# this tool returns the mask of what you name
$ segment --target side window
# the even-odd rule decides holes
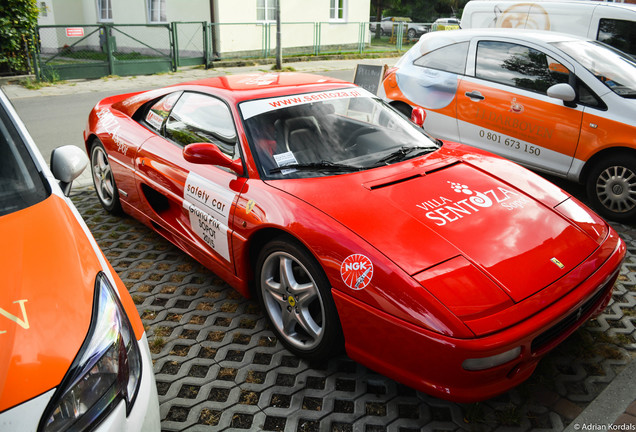
[[[171,110],[181,94],[181,92],[176,92],[165,96],[154,104],[153,104],[144,117],[144,119],[147,125],[158,133],[162,133],[163,125]]]
[[[415,65],[464,75],[468,48],[468,42],[462,42],[437,49],[437,50],[428,53],[418,59],[414,63]]]
[[[234,159],[239,157],[236,147],[237,137],[232,117],[229,108],[220,100],[210,96],[197,93],[184,93],[179,99],[166,122],[165,129],[165,136],[179,145],[183,146],[193,143],[207,142],[217,145],[222,152]]]
[[[599,28],[597,36],[597,40],[603,42],[632,56],[636,56],[636,25],[634,25],[634,21],[611,19],[601,19],[599,23]]]
[[[568,82],[570,73],[566,67],[542,52],[526,46],[506,42],[484,41],[478,43],[475,77],[539,93],[546,94],[547,89],[554,84]]]

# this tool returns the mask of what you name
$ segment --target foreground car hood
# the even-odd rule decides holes
[[[598,246],[595,240],[553,210],[505,182],[469,164],[457,161],[426,172],[416,173],[412,170],[384,178],[368,179],[356,174],[319,179],[313,184],[309,181],[302,187],[294,186],[288,191],[320,209],[349,228],[382,252],[409,274],[413,275],[453,257],[462,255],[493,280],[515,302],[521,301],[563,276],[590,255]],[[336,201],[330,191],[339,191]],[[315,187],[320,184],[320,193]]]
[[[93,249],[73,214],[62,199],[53,194],[44,201],[26,209],[0,217],[0,236],[5,246],[0,249],[0,271],[4,280],[0,296],[0,412],[34,397],[57,386],[63,378],[87,335],[91,317],[95,278],[101,268]]]

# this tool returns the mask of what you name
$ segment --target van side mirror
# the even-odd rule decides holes
[[[564,83],[561,83],[550,86],[547,90],[547,96],[554,98],[559,99],[565,102],[571,102],[575,100],[576,96],[575,91],[570,84]]]
[[[421,107],[416,107],[412,109],[411,117],[411,121],[415,124],[421,127],[423,127],[424,122],[426,117],[426,113],[424,109]]]
[[[50,162],[51,171],[56,179],[58,180],[64,194],[69,197],[72,182],[84,171],[89,162],[88,157],[83,150],[73,145],[66,145],[54,149],[51,153]]]

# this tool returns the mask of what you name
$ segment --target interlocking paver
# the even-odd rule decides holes
[[[282,346],[270,330],[256,301],[244,299],[216,276],[148,228],[128,217],[112,217],[102,210],[91,187],[82,187],[74,191],[72,198],[98,242],[128,288],[146,327],[154,363],[164,431],[235,431],[258,430],[295,432],[396,431],[529,431],[562,430],[607,386],[636,353],[636,229],[618,224],[613,224],[627,243],[628,251],[611,303],[601,316],[590,322],[542,360],[534,374],[526,383],[495,399],[475,404],[457,404],[430,397],[373,372],[343,355],[318,366],[295,357]]]

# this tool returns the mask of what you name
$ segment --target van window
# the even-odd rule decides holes
[[[597,36],[597,40],[598,40],[614,47],[636,58],[636,26],[634,21],[602,18],[599,23],[599,28]]]
[[[490,41],[483,41],[478,44],[475,76],[479,78],[539,93],[546,94],[548,87],[558,83],[568,83],[570,72],[565,66],[538,50],[525,46],[513,43]]]
[[[463,42],[461,43],[453,44],[428,53],[418,59],[414,63],[415,65],[454,73],[459,74],[464,74],[468,47],[468,42]]]

